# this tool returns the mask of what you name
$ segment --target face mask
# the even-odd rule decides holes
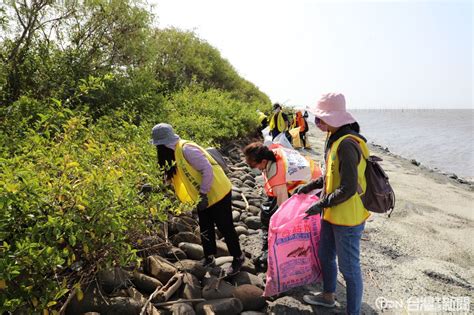
[[[317,128],[324,132],[327,132],[328,131],[327,126],[328,125],[322,125],[318,124],[315,126],[319,127]]]
[[[323,124],[322,121],[323,120],[318,119],[320,118],[315,117],[315,124],[318,128],[319,129],[324,132],[327,132],[328,131],[327,126],[327,124]]]
[[[274,110],[274,113],[279,113],[280,112],[280,108],[278,108]]]

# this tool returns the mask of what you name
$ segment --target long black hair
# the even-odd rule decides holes
[[[176,165],[175,154],[174,150],[169,148],[164,145],[158,145],[156,146],[157,150],[157,158],[158,164],[164,171],[166,180],[170,180],[176,173]]]
[[[268,147],[263,145],[263,143],[259,142],[255,142],[246,146],[243,150],[244,155],[249,159],[257,163],[259,163],[264,159],[272,161],[276,161],[276,159],[275,155],[272,150],[268,149]]]

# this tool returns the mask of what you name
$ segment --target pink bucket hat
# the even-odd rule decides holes
[[[346,104],[344,95],[339,93],[330,93],[324,94],[322,96],[314,107],[310,107],[309,111],[318,118],[322,120],[327,124],[333,127],[337,128],[342,126],[348,124],[356,122],[354,118],[350,113],[346,111]]]

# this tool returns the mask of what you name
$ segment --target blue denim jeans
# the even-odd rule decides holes
[[[360,314],[363,290],[363,283],[360,264],[360,239],[366,223],[351,227],[334,225],[326,221],[322,220],[321,225],[320,247],[318,252],[322,270],[323,282],[323,291],[329,293],[336,293],[337,272],[336,255],[340,270],[346,282],[346,289],[347,305],[346,310],[347,314]]]

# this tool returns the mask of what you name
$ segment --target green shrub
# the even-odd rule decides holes
[[[257,125],[257,120],[256,109],[262,104],[256,103],[247,103],[236,99],[232,97],[231,93],[215,89],[205,90],[198,86],[192,86],[172,95],[164,104],[164,109],[167,115],[167,122],[171,124],[182,138],[189,139],[201,144],[215,144],[220,141],[234,139],[255,130]]]
[[[27,131],[14,156],[8,156],[4,153],[1,158],[0,191],[1,216],[0,221],[0,237],[3,241],[1,249],[0,278],[7,287],[1,291],[0,304],[7,310],[14,310],[17,306],[27,305],[34,311],[52,306],[71,289],[74,281],[79,281],[77,266],[88,267],[80,271],[86,275],[102,267],[117,265],[138,264],[139,260],[129,238],[130,232],[148,233],[147,221],[152,215],[164,221],[166,211],[180,207],[160,181],[161,175],[154,164],[156,159],[154,151],[147,142],[149,130],[132,124],[127,115],[121,112],[102,118],[95,124],[87,127],[90,117],[62,109],[46,114]],[[141,199],[138,193],[140,185],[146,181],[162,189],[148,199]],[[54,135],[47,130],[55,130]]]

